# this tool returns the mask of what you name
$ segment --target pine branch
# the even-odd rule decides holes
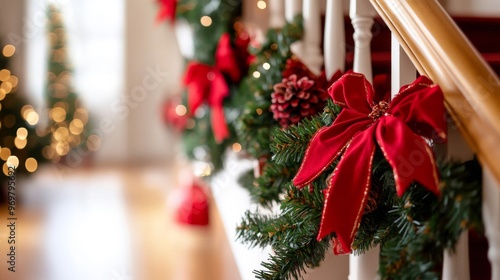
[[[287,185],[293,178],[298,170],[298,166],[293,166],[289,167],[270,162],[263,168],[263,173],[260,177],[255,179],[254,184],[255,188],[252,189],[251,194],[254,201],[267,208],[271,208],[273,204],[282,200],[281,196],[284,194]]]
[[[290,45],[295,41],[301,38],[302,34],[302,21],[300,16],[297,16],[293,22],[287,24],[281,29],[272,29],[268,30],[265,41],[260,49],[253,51],[255,55],[254,64],[250,67],[249,74],[241,85],[238,91],[238,102],[240,110],[242,113],[236,124],[238,135],[243,148],[250,154],[256,158],[264,156],[269,156],[271,152],[269,148],[271,132],[272,128],[277,125],[273,118],[269,108],[271,104],[271,95],[274,85],[282,80],[282,72],[285,68],[287,59],[291,57]],[[254,73],[259,73],[255,77]],[[266,68],[263,67],[266,62]]]
[[[416,184],[410,188],[408,192],[395,206],[394,212],[398,212],[401,216],[396,222],[397,228],[402,234],[383,244],[381,252],[381,271],[384,279],[414,279],[419,276],[423,279],[440,279],[440,264],[442,260],[442,251],[446,249],[453,250],[456,243],[462,233],[470,228],[481,230],[482,226],[481,213],[481,193],[480,168],[477,162],[472,161],[462,164],[452,163],[440,164],[442,188],[441,195],[438,199]]]
[[[291,126],[287,129],[283,129],[275,128],[272,133],[271,142],[271,151],[273,154],[272,160],[277,163],[280,164],[300,163],[307,147],[314,134],[322,127],[330,125],[339,113],[341,109],[330,100],[328,102],[323,113],[310,119],[303,119],[299,124]]]
[[[440,165],[443,187],[441,197],[436,197],[420,185],[414,183],[401,198],[396,195],[392,170],[378,149],[374,159],[372,174],[372,188],[379,196],[374,198],[378,202],[375,210],[365,212],[353,245],[356,254],[362,253],[377,244],[381,244],[381,258],[380,269],[383,279],[439,279],[440,275],[438,268],[442,260],[442,250],[453,248],[462,232],[471,227],[481,229],[480,196],[480,168],[473,162],[463,164],[449,163]],[[262,269],[254,272],[258,279],[292,279],[301,277],[307,267],[315,267],[323,260],[330,238],[326,238],[320,242],[316,241],[324,201],[322,191],[326,185],[325,180],[331,169],[313,182],[314,190],[305,189],[298,190],[291,184],[286,185],[286,196],[282,202],[280,216],[249,216],[245,225],[252,224],[252,227],[245,226],[239,227],[240,235],[245,236],[244,241],[261,246],[270,245],[274,248],[275,254],[262,264]]]

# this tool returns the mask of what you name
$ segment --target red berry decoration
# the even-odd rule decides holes
[[[325,105],[328,95],[325,89],[317,87],[315,81],[305,76],[299,79],[294,73],[288,77],[283,78],[282,82],[273,86],[274,91],[271,95],[272,99],[270,109],[273,113],[273,118],[278,121],[280,126],[284,128],[298,123],[303,119],[316,114],[322,111]]]

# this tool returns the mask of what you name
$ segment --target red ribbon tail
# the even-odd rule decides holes
[[[211,118],[212,128],[216,142],[221,143],[225,139],[229,137],[229,132],[227,124],[225,119],[223,106],[223,102],[226,97],[229,93],[229,89],[225,80],[221,72],[219,71],[213,71],[215,76],[211,84],[210,93],[208,99],[208,103],[211,109]]]
[[[319,233],[316,239],[320,240],[334,232],[334,254],[347,254],[352,252],[351,247],[362,218],[369,193],[371,182],[371,172],[372,164],[375,148],[373,137],[373,126],[365,131],[355,136],[335,170],[326,192]]]
[[[224,113],[224,109],[220,106],[216,106],[218,107],[212,107],[211,110],[211,120],[212,128],[216,142],[220,143],[225,139],[229,137],[229,132],[227,124],[225,118]]]
[[[184,84],[188,86],[188,108],[190,115],[194,114],[197,109],[203,102],[207,98],[207,94],[210,86],[211,81],[207,78],[212,68],[210,66],[200,63],[196,62],[192,62],[187,65],[186,71],[183,80]]]
[[[231,41],[230,37],[228,33],[221,34],[221,36],[218,43],[215,56],[216,56],[216,64],[218,69],[222,72],[229,76],[233,82],[238,82],[241,78],[241,73],[238,62],[237,62],[235,53],[231,45]]]
[[[401,197],[413,181],[417,181],[435,194],[439,194],[438,183],[439,181],[437,167],[434,158],[433,152],[423,138],[417,135],[405,124],[400,119],[393,117],[385,117],[381,119],[376,131],[376,135],[377,141],[394,172],[397,194]]]

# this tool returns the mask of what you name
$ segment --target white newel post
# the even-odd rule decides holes
[[[327,0],[325,17],[324,46],[325,68],[327,79],[331,79],[334,73],[338,70],[344,71],[345,67],[345,33],[343,9],[342,4],[342,0]]]
[[[270,13],[270,27],[273,28],[279,28],[284,26],[285,24],[285,15],[284,4],[284,0],[270,0],[272,1],[268,1],[269,5]]]
[[[303,0],[304,35],[302,45],[302,55],[297,55],[302,61],[314,74],[319,75],[323,64],[323,58],[321,54],[321,26],[320,1],[316,0]]]
[[[483,213],[483,221],[485,229],[485,234],[488,240],[489,245],[488,256],[492,269],[491,279],[500,279],[500,220],[499,216],[500,210],[500,184],[494,177],[490,170],[485,166],[483,166],[483,205],[482,209]]]
[[[370,45],[372,37],[371,28],[373,24],[373,19],[375,15],[375,11],[371,3],[367,0],[351,0],[350,5],[350,16],[354,29],[354,42],[355,46],[354,57],[354,64],[353,71],[364,74],[371,83],[373,79],[372,74],[371,52]],[[350,271],[349,280],[370,280],[381,279],[378,273],[379,265],[380,246],[376,246],[364,254],[357,256],[350,254]]]

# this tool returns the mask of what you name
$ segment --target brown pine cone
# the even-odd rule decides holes
[[[325,105],[328,95],[325,90],[317,87],[315,81],[305,77],[298,79],[296,74],[292,74],[287,78],[283,78],[282,82],[273,86],[274,91],[271,95],[272,99],[272,104],[269,109],[273,112],[273,118],[278,121],[281,127],[286,128],[291,125],[296,124],[305,118],[316,114],[322,111]]]

